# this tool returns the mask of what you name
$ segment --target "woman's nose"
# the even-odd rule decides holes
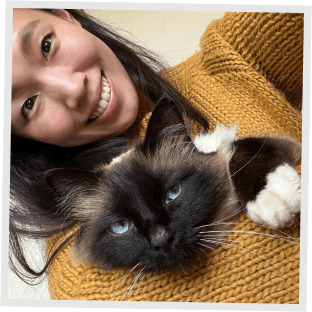
[[[47,78],[50,91],[55,100],[63,103],[72,109],[76,109],[80,107],[84,100],[86,93],[86,87],[87,77],[85,73],[81,72],[69,73],[59,72]]]

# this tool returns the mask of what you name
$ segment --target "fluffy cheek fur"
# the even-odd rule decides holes
[[[89,261],[90,262],[95,262],[92,250],[92,246],[94,239],[94,229],[103,210],[106,205],[107,201],[107,195],[103,192],[99,186],[94,186],[92,191],[88,191],[82,196],[76,197],[73,202],[71,206],[71,211],[79,221],[80,225],[79,231],[76,237],[74,246],[73,246],[71,251],[74,261],[78,264]]]

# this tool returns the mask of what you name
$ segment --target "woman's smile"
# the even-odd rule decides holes
[[[92,125],[98,122],[103,122],[106,120],[105,119],[109,118],[110,113],[115,109],[117,102],[117,96],[115,87],[111,80],[107,77],[107,80],[103,73],[102,71],[101,73],[100,93],[100,97],[97,104],[95,109],[92,113],[87,122],[87,124],[92,124]]]
[[[99,116],[106,110],[108,103],[110,99],[110,94],[111,92],[110,87],[104,75],[101,72],[101,79],[100,96],[101,96],[98,104],[96,109],[88,120],[90,121],[95,119]]]

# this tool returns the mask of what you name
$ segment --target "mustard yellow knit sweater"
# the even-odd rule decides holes
[[[202,36],[200,43],[201,50],[183,63],[169,70],[172,77],[168,77],[202,114],[209,119],[213,129],[215,123],[239,124],[238,134],[245,137],[254,134],[286,134],[301,142],[301,123],[303,47],[303,14],[253,13],[227,13],[222,19],[213,21]],[[283,230],[285,234],[258,226],[242,215],[236,222],[225,246],[220,247],[202,258],[198,269],[191,267],[188,272],[177,274],[146,274],[141,277],[128,295],[127,300],[146,301],[228,302],[235,303],[299,303],[299,259],[300,221],[290,228]],[[123,300],[131,287],[137,273],[133,272],[127,276],[127,270],[103,271],[88,263],[75,265],[70,255],[70,249],[74,239],[55,258],[48,272],[49,286],[51,299],[108,300]],[[136,129],[143,135],[147,121],[146,117]],[[47,251],[52,247],[53,238],[47,241]],[[291,235],[295,240],[288,239],[286,235]],[[283,240],[273,235],[285,236]]]

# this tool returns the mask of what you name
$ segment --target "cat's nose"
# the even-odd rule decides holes
[[[167,249],[172,247],[171,246],[174,240],[174,233],[172,230],[160,225],[159,225],[151,229],[150,236],[150,240],[151,248],[154,250],[159,250],[163,249],[164,250],[169,250]]]

